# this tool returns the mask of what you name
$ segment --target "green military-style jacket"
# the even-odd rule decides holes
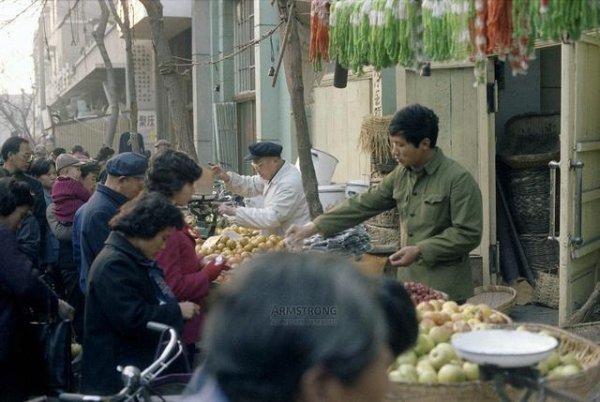
[[[399,166],[384,178],[377,187],[346,201],[330,211],[318,217],[314,222],[322,234],[328,236],[358,224],[382,212],[396,207],[399,211],[401,231],[400,246],[417,245],[420,250],[420,257],[408,267],[398,267],[397,278],[403,281],[416,281],[445,292],[454,300],[463,300],[473,295],[473,289],[468,253],[479,245],[482,235],[482,201],[480,189],[471,174],[458,163],[446,157],[439,148],[435,148],[435,156],[419,171]]]

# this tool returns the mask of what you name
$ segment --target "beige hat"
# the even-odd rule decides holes
[[[84,162],[80,160],[76,157],[70,154],[63,153],[57,157],[55,164],[56,166],[56,171],[60,174],[61,169],[63,169],[70,166],[81,166],[85,164]]]
[[[171,147],[171,143],[168,140],[164,139],[159,139],[154,145],[154,147],[159,148],[157,147],[162,146]]]

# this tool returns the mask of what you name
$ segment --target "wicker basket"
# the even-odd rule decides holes
[[[557,270],[559,261],[559,251],[558,242],[548,239],[547,235],[529,234],[521,234],[519,237],[520,242],[530,267],[532,269],[536,271],[549,272],[553,272]]]
[[[549,223],[549,215],[550,175],[548,167],[542,167],[540,168],[534,168],[509,171],[509,183],[510,191],[509,200],[512,213],[517,229],[519,233],[544,233],[548,231]],[[556,191],[556,211],[559,207],[559,191]]]
[[[492,308],[505,314],[509,314],[515,304],[517,293],[515,289],[505,286],[497,286],[490,285],[474,288],[474,296],[467,300],[468,303],[477,304],[483,303],[486,304]]]
[[[563,378],[556,378],[546,381],[549,387],[567,392],[585,398],[588,394],[600,380],[600,347],[587,340],[555,327],[539,324],[509,324],[503,327],[514,328],[522,325],[532,331],[538,331],[545,330],[560,340],[559,353],[572,352],[583,365],[583,370],[578,374]],[[492,381],[471,381],[461,383],[447,384],[393,383],[385,400],[389,402],[465,402],[469,401],[486,402],[499,402],[500,398],[495,391]],[[507,385],[507,393],[516,401],[524,392]],[[534,394],[528,401],[535,401],[538,395]],[[548,397],[546,401],[559,402],[555,399]]]
[[[553,159],[558,159],[560,155],[560,142],[559,138],[560,130],[560,114],[526,114],[512,117],[506,124],[506,133],[500,140],[498,144],[498,154],[505,163],[512,168],[517,169],[546,166],[549,161]]]
[[[600,345],[600,321],[596,322],[577,324],[573,325],[562,328],[579,336],[587,339]]]
[[[556,309],[558,308],[559,300],[559,277],[556,273],[538,272],[537,275],[538,275],[535,288],[534,302],[543,305]]]

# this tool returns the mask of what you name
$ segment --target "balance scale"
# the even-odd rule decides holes
[[[452,338],[451,342],[460,358],[480,364],[481,380],[493,380],[496,391],[502,402],[512,402],[505,389],[507,383],[518,389],[527,389],[520,401],[528,401],[533,392],[538,392],[538,401],[544,401],[546,396],[552,396],[562,401],[571,402],[584,402],[584,400],[561,391],[552,389],[546,385],[546,381],[535,367],[536,364],[548,358],[558,346],[559,342],[552,336],[526,331],[503,329],[489,329],[457,334]]]

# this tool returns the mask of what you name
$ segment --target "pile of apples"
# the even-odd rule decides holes
[[[479,366],[474,363],[464,361],[459,358],[450,342],[451,336],[456,333],[488,328],[494,324],[507,323],[505,317],[484,304],[475,305],[467,303],[460,306],[455,301],[429,300],[418,304],[416,308],[419,322],[419,332],[415,347],[399,356],[390,368],[389,377],[391,381],[398,382],[439,383],[454,383],[479,379]]]
[[[263,252],[282,250],[285,246],[282,236],[273,235],[267,236],[260,235],[258,231],[236,225],[233,225],[221,230],[218,235],[208,239],[204,243],[196,245],[196,253],[200,256],[214,258],[221,254],[225,264],[235,269],[240,263],[258,253]]]

